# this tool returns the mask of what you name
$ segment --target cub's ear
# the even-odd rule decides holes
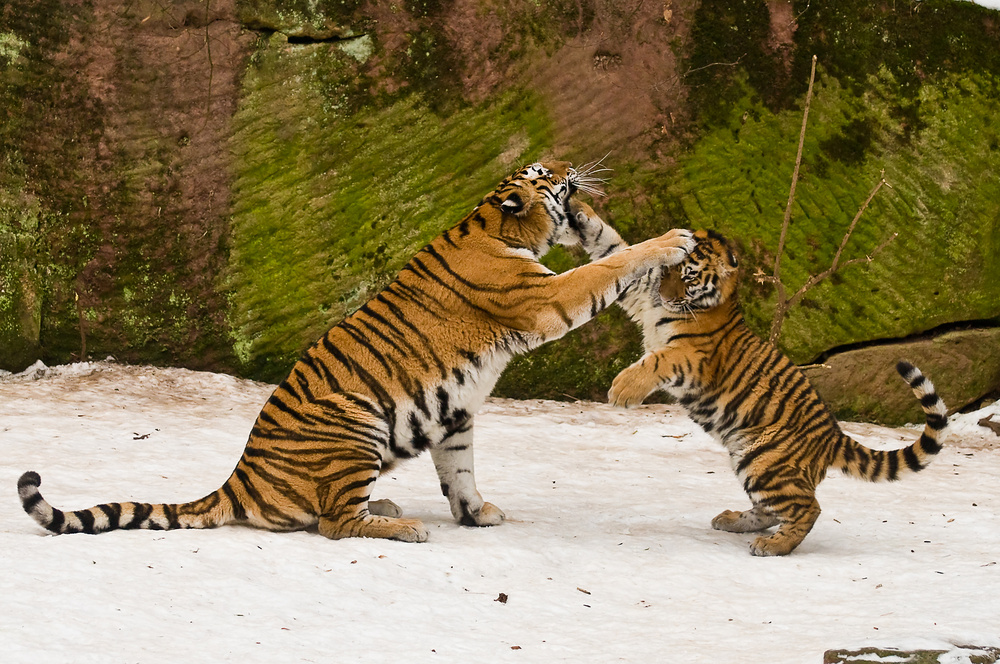
[[[510,193],[500,204],[501,210],[504,212],[516,215],[521,214],[525,208],[524,202],[521,196],[518,192],[515,191]]]
[[[735,253],[732,249],[727,249],[729,265],[733,268],[737,268],[739,265],[737,257]]]

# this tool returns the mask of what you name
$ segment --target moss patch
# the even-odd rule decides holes
[[[55,0],[35,3],[0,15],[0,151],[4,157],[0,161],[0,366],[19,370],[42,355],[50,321],[61,317],[51,305],[56,280],[71,279],[95,250],[95,243],[86,241],[81,215],[72,214],[86,198],[80,181],[85,177],[80,162],[98,122],[79,75],[60,67],[57,54],[69,48],[73,26],[86,26],[93,18],[88,10],[81,7],[67,7]],[[65,246],[67,251],[53,252],[53,241]]]
[[[973,74],[943,76],[921,87],[921,129],[903,143],[891,108],[899,83],[884,69],[858,97],[827,76],[821,76],[813,99],[803,161],[783,264],[784,283],[792,292],[810,276],[828,267],[849,224],[883,169],[892,189],[883,189],[864,213],[841,260],[865,256],[894,231],[900,235],[869,266],[850,266],[813,289],[786,320],[780,345],[795,361],[804,362],[832,347],[886,337],[904,337],[954,320],[994,318],[1000,313],[1000,239],[997,233],[1000,162],[994,118],[1000,110],[996,79]],[[802,115],[798,109],[772,113],[746,89],[743,102],[733,107],[747,109],[726,127],[708,131],[681,161],[679,171],[640,171],[619,184],[608,206],[627,236],[650,235],[671,226],[716,228],[741,242],[745,275],[772,270]],[[745,276],[743,294],[748,322],[760,333],[769,329],[774,293]]]
[[[271,380],[281,379],[300,352],[328,328],[382,289],[409,257],[436,235],[459,220],[519,162],[534,160],[548,143],[549,123],[529,93],[512,92],[486,107],[466,106],[444,119],[434,113],[419,94],[406,95],[383,106],[350,94],[350,81],[359,74],[356,60],[327,44],[292,46],[278,34],[262,44],[244,81],[245,93],[236,115],[233,147],[237,160],[234,194],[232,252],[229,274],[235,347],[248,373]]]

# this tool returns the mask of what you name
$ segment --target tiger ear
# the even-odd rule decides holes
[[[507,213],[518,215],[523,212],[525,205],[520,195],[516,191],[511,193],[500,203],[501,210]]]
[[[733,268],[737,268],[739,265],[737,257],[735,253],[731,248],[727,250],[728,255],[728,259],[729,265]]]

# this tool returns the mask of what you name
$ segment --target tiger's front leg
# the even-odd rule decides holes
[[[513,301],[520,301],[525,306],[509,311],[497,311],[497,319],[512,329],[530,333],[538,339],[535,345],[558,338],[590,320],[619,298],[622,293],[651,270],[672,266],[682,261],[694,245],[693,233],[684,229],[674,229],[666,234],[623,249],[603,258],[558,274],[553,274],[543,267],[531,274],[518,285],[511,288],[508,294]]]
[[[753,506],[751,510],[741,511],[725,510],[710,521],[713,529],[718,530],[741,533],[762,531],[774,526],[781,522],[778,518],[766,510],[763,506],[758,504]]]
[[[492,526],[501,524],[505,517],[504,513],[494,505],[484,501],[476,487],[474,472],[473,443],[473,425],[471,419],[463,429],[456,432],[431,449],[431,453],[439,478],[443,495],[448,499],[452,514],[462,526]]]
[[[618,407],[633,407],[638,405],[654,391],[663,387],[672,381],[677,372],[674,349],[667,347],[646,354],[636,362],[620,372],[615,378],[609,391],[609,403]]]
[[[603,259],[624,249],[629,246],[621,237],[615,229],[609,225],[586,203],[574,199],[571,203],[572,214],[570,228],[574,232],[570,239],[576,240],[592,261]],[[634,282],[618,295],[617,304],[627,315],[637,322],[641,320],[642,313],[651,306],[649,288],[652,271]]]

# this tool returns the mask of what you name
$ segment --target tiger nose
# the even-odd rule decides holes
[[[572,172],[575,173],[572,168],[572,163],[567,161],[557,161],[553,162],[546,162],[541,165],[557,176],[565,178]]]
[[[659,290],[661,298],[665,301],[684,299],[685,294],[685,286],[681,278],[678,270],[674,269],[665,268],[662,273],[662,277]]]

